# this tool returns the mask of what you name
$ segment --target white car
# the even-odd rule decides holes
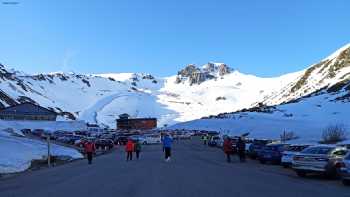
[[[286,167],[290,167],[292,165],[293,157],[298,153],[299,153],[306,148],[310,146],[311,145],[290,145],[287,149],[287,150],[282,153],[281,164],[282,166]]]
[[[317,173],[322,174],[329,178],[332,178],[337,176],[339,172],[338,171],[339,165],[347,153],[347,149],[343,147],[340,147],[328,145],[320,145],[314,146],[309,147],[298,153],[293,157],[292,168],[296,171],[297,175],[301,177],[305,177],[307,173]]]
[[[141,143],[146,144],[157,144],[161,143],[161,136],[158,134],[148,134],[150,135],[145,135],[141,137],[145,140]]]
[[[342,162],[341,161],[339,168],[340,166],[340,172],[343,184],[346,185],[350,185],[350,151],[344,158]]]

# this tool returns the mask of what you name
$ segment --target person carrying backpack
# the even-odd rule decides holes
[[[132,160],[134,148],[134,144],[132,140],[130,139],[128,139],[128,141],[125,147],[125,152],[126,150],[127,156],[126,161]]]
[[[139,140],[137,140],[135,144],[135,146],[134,150],[136,154],[136,158],[139,159],[140,154],[141,150],[142,149],[141,144]]]
[[[172,138],[167,134],[164,138],[163,140],[163,144],[165,155],[165,161],[168,162],[170,161],[171,153],[172,142],[173,142]]]
[[[84,144],[84,150],[87,156],[89,166],[91,163],[92,165],[93,154],[94,154],[96,149],[95,144],[91,141],[93,140],[90,140]]]
[[[240,160],[240,162],[245,162],[246,158],[246,144],[244,140],[243,140],[241,136],[238,140],[237,145],[239,158]]]
[[[223,150],[226,155],[227,161],[229,164],[231,161],[231,154],[233,154],[232,140],[228,137],[227,136],[224,140],[223,146]]]

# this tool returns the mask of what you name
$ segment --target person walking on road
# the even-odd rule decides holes
[[[140,154],[141,150],[142,149],[141,144],[139,140],[137,140],[135,144],[135,148],[134,149],[136,154],[136,158],[139,159]]]
[[[223,150],[226,155],[227,162],[230,163],[231,161],[231,154],[233,154],[233,150],[232,143],[231,139],[228,137],[227,136],[224,140],[223,146]]]
[[[88,164],[92,164],[93,154],[94,154],[96,149],[95,144],[91,141],[93,140],[90,140],[84,144],[84,150],[87,156],[88,162]]]
[[[204,135],[203,138],[203,144],[206,145],[207,145],[208,137],[208,135]]]
[[[171,153],[172,142],[173,142],[172,138],[167,134],[164,138],[163,140],[163,144],[165,155],[165,161],[168,162],[170,161]]]
[[[132,140],[130,139],[128,139],[128,141],[126,145],[125,150],[127,154],[126,162],[127,161],[132,160],[134,148],[134,144]]]
[[[244,140],[243,140],[241,136],[238,140],[237,145],[239,158],[240,160],[240,162],[245,162],[246,154],[246,144]]]

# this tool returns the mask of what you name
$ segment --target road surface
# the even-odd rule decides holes
[[[234,159],[233,163],[226,163],[223,154],[219,149],[202,146],[196,139],[191,141],[184,141],[174,145],[172,161],[166,164],[163,159],[163,153],[160,146],[143,146],[142,158],[138,161],[126,162],[123,150],[119,149],[109,154],[98,157],[93,161],[93,165],[88,165],[86,160],[79,161],[49,169],[45,169],[3,179],[0,179],[0,197],[7,197],[114,197],[118,196],[123,197],[217,197],[225,196],[242,197],[300,197],[322,196],[350,197],[350,188],[341,185],[340,181],[332,180],[324,180],[317,178],[299,178],[290,170],[277,166],[259,164],[255,161],[249,161],[244,165]]]

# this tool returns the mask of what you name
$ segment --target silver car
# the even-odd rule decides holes
[[[337,167],[347,153],[347,149],[343,147],[332,146],[326,145],[319,145],[317,146],[313,146],[305,149],[293,157],[292,167],[296,172],[298,176],[305,177],[307,173],[317,173],[322,174],[329,178],[337,177],[338,171]]]
[[[350,153],[348,153],[344,158],[342,162],[339,165],[340,172],[343,184],[346,185],[350,185]]]

